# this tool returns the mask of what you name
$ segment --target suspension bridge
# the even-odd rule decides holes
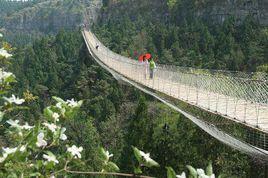
[[[111,51],[101,43],[91,31],[84,29],[82,32],[85,42],[91,55],[100,65],[111,73],[115,78],[120,79],[149,94],[150,94],[174,109],[180,112],[212,136],[236,149],[268,161],[268,141],[266,135],[268,138],[268,78],[266,74],[260,73],[249,73],[199,69],[165,65],[158,64],[153,79],[145,78],[145,67],[138,61],[122,56]],[[261,140],[261,144],[253,145],[234,137],[228,133],[223,132],[214,125],[201,120],[184,111],[160,96],[163,94],[173,99],[181,101],[207,112],[220,116],[251,129],[255,130],[262,135]]]

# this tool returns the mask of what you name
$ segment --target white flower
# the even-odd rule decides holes
[[[78,102],[77,102],[73,99],[69,100],[66,101],[66,102],[68,105],[69,106],[73,108],[78,106]]]
[[[68,147],[67,150],[69,152],[73,155],[71,156],[74,156],[74,158],[81,158],[81,153],[79,152],[82,152],[83,148],[81,147],[78,148],[77,146],[73,145],[72,147]]]
[[[3,48],[1,48],[0,51],[0,56],[5,56],[3,57],[8,58],[12,56],[12,54],[10,54]]]
[[[61,114],[64,115],[66,110],[64,110],[66,109],[62,107],[62,102],[61,104],[60,102],[56,104],[56,107],[60,109]]]
[[[24,145],[22,145],[19,150],[19,151],[24,152],[26,150],[26,146]]]
[[[59,120],[60,115],[57,113],[53,113],[52,116],[55,120],[57,123]]]
[[[215,178],[215,174],[213,174],[210,176],[203,174],[198,177],[200,178]]]
[[[106,151],[105,153],[107,158],[110,159],[108,158],[113,157],[113,154],[109,154],[109,151]]]
[[[0,163],[4,162],[6,158],[7,157],[0,157]]]
[[[19,149],[17,147],[13,148],[5,147],[7,148],[3,147],[2,146],[3,152],[3,157],[0,158],[0,162],[3,162],[8,156],[9,155],[14,153]],[[22,147],[18,150],[22,152],[25,151],[26,147],[24,146],[20,146]]]
[[[21,126],[22,128],[26,130],[30,130],[30,129],[34,128],[34,126],[30,126],[26,121],[25,125]]]
[[[19,105],[25,102],[25,100],[23,99],[15,98],[17,97],[13,94],[12,93],[12,97],[8,98],[6,97],[2,97],[11,104],[14,103],[18,105]]]
[[[18,128],[18,129],[22,129],[29,130],[33,128],[33,126],[29,126],[27,122],[26,123],[25,125],[21,126],[19,124],[19,120],[14,120],[16,121],[10,119],[9,121],[8,119],[7,123],[11,125],[11,127]],[[22,134],[23,133],[19,134],[22,135]]]
[[[197,169],[197,174],[200,176],[205,175],[205,173],[203,169]]]
[[[36,145],[39,147],[43,147],[47,145],[47,143],[44,139],[44,133],[42,132],[38,134],[37,139]]]
[[[47,160],[49,162],[53,162],[57,164],[60,162],[56,159],[55,155],[51,154],[48,155],[44,154],[43,153],[43,158]]]
[[[186,176],[185,172],[181,172],[183,173],[180,175],[176,175],[176,178],[186,178]]]
[[[139,150],[140,154],[145,160],[147,162],[153,161],[152,160],[150,157],[150,153],[147,153],[147,154],[142,151]]]
[[[6,158],[7,158],[9,154],[15,153],[17,151],[17,147],[13,148],[7,148],[9,147],[6,148],[2,147],[3,151],[3,157],[0,158],[0,163],[4,162]]]
[[[61,104],[60,102],[56,104],[56,107],[60,109],[62,109],[62,102]]]
[[[208,178],[210,177],[204,174],[201,175],[199,175],[198,178]]]
[[[63,127],[61,130],[60,137],[60,139],[64,141],[65,139],[66,141],[67,137],[64,133],[66,130],[67,129]]]
[[[215,178],[215,174],[211,174],[213,175],[209,176],[209,178]]]
[[[23,133],[20,131],[17,133],[21,136],[23,136]]]
[[[45,126],[54,133],[55,131],[56,133],[57,125],[53,124],[54,123],[51,124],[47,123],[43,123],[44,127]]]
[[[11,125],[11,127],[17,128],[19,129],[23,128],[18,124],[19,122],[19,120],[14,120],[16,121],[9,119],[11,120],[6,121],[7,123]]]
[[[2,120],[2,119],[5,114],[4,112],[0,111],[0,120]]]
[[[206,175],[204,170],[202,169],[197,169],[197,173],[199,176],[199,178],[215,178],[215,174],[213,174],[210,176]]]
[[[4,37],[3,36],[2,32],[1,34],[0,32],[0,38]]]
[[[11,76],[13,76],[15,78],[14,74],[10,72],[6,72],[2,70],[4,69],[0,68],[0,78],[1,82],[3,79],[4,81]]]
[[[14,153],[17,151],[17,147],[13,148],[7,148],[9,147],[6,148],[2,147],[3,151],[4,151],[4,155],[6,154],[7,155]],[[5,157],[6,156],[4,156],[4,157]]]

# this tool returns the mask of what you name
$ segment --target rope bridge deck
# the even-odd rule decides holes
[[[265,81],[266,74],[256,77],[255,75],[243,73],[236,73],[234,78],[229,72],[223,71],[213,71],[214,75],[208,75],[208,71],[194,69],[160,65],[155,78],[152,81],[144,77],[144,66],[137,62],[114,53],[104,46],[90,31],[84,30],[82,34],[90,54],[97,63],[103,68],[112,74],[117,80],[121,80],[154,97],[168,106],[179,112],[194,123],[205,132],[223,143],[243,152],[264,163],[268,163],[268,146],[267,141],[268,135],[266,131],[242,121],[242,125],[240,120],[234,119],[239,125],[244,127],[243,131],[239,126],[224,128],[216,126],[215,122],[222,120],[205,121],[194,115],[194,113],[190,113],[179,107],[159,93],[164,93],[165,95],[175,99],[174,101],[183,101],[210,112],[214,112],[211,109],[213,105],[218,112],[214,111],[217,115],[220,108],[224,107],[218,102],[225,99],[225,110],[220,111],[228,113],[229,103],[232,101],[231,98],[238,98],[232,102],[235,102],[237,108],[241,100],[244,107],[244,118],[248,117],[248,103],[252,104],[256,102],[257,115],[259,116],[260,108],[265,106],[267,102],[267,89]],[[253,97],[257,88],[261,88],[261,94],[255,95],[257,99]],[[223,87],[217,85],[222,82],[229,87]],[[210,100],[203,103],[204,107],[202,107],[202,98]],[[264,87],[257,87],[251,83],[257,83]],[[233,112],[239,112],[239,109],[236,108]],[[230,116],[225,115],[223,116],[232,119]],[[247,80],[254,77],[254,80]],[[99,44],[99,49],[95,48]],[[245,90],[248,86],[250,90]],[[195,93],[194,97],[191,93]],[[252,139],[252,133],[254,138]]]
[[[239,75],[230,75],[229,73],[218,71],[212,73],[204,70],[189,68],[185,68],[163,65],[158,65],[153,79],[149,79],[147,75],[145,78],[145,67],[137,61],[118,55],[107,48],[96,38],[94,34],[89,31],[84,31],[85,37],[91,49],[98,58],[107,66],[125,77],[154,90],[158,91],[177,99],[181,100],[210,112],[212,112],[232,120],[262,131],[268,134],[268,82],[265,77],[258,79],[258,76],[254,76],[250,78]],[[98,49],[95,48],[98,44]]]

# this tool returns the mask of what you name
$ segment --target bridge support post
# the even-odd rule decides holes
[[[247,101],[243,101],[245,102],[244,105],[244,122],[246,122],[247,110]]]
[[[226,109],[225,113],[226,112],[225,114],[227,117],[228,113],[228,106],[229,102],[229,98],[226,94]]]
[[[198,105],[199,95],[199,91],[198,78],[196,80],[196,105]],[[196,77],[198,77],[197,74]]]

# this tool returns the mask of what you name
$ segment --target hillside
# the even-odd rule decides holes
[[[63,1],[59,0],[54,1],[46,1],[36,2],[27,6],[20,7],[17,11],[13,12],[11,9],[11,12],[5,14],[2,18],[2,27],[8,30],[17,31],[24,31],[25,33],[34,32],[49,33],[53,33],[57,32],[60,28],[69,29],[74,29],[78,27],[83,23],[91,24],[97,20],[99,10],[102,6],[102,0],[79,0],[81,1],[73,0],[67,0]],[[9,2],[12,4],[13,2]]]
[[[160,63],[190,67],[214,69],[248,71],[268,71],[268,29],[265,25],[267,8],[264,0],[140,0],[36,0],[24,3],[5,2],[0,0],[0,31],[4,33],[0,39],[0,50],[13,54],[11,58],[1,58],[2,80],[0,91],[2,100],[0,106],[0,145],[2,149],[0,157],[0,177],[98,177],[115,177],[104,175],[115,172],[136,177],[142,175],[163,178],[173,178],[184,177],[183,172],[189,175],[191,171],[197,178],[197,168],[206,169],[208,177],[251,177],[262,178],[268,175],[266,165],[256,158],[235,150],[212,137],[184,116],[135,88],[117,80],[93,60],[79,29],[82,23],[94,24],[91,29],[104,44],[115,52],[136,59],[145,52],[151,53],[158,67]],[[263,145],[262,138],[267,135],[257,135],[251,131],[247,132],[215,115],[192,107],[188,104],[181,101],[180,105],[188,111],[220,128],[225,128],[249,143],[257,141]],[[195,97],[190,86],[196,82],[191,79],[188,94],[178,90],[189,97]],[[198,169],[199,178],[206,176]],[[212,80],[204,87],[212,88]],[[231,98],[226,97],[226,109]],[[258,14],[265,14],[259,18]],[[248,4],[246,10],[244,3]],[[249,92],[256,89],[252,87]],[[102,52],[102,46],[98,51]]]
[[[102,20],[108,21],[109,19],[123,14],[117,14],[123,12],[124,15],[131,14],[136,14],[140,16],[148,16],[150,13],[150,20],[160,20],[165,21],[170,17],[179,23],[182,20],[191,16],[197,17],[207,21],[211,21],[215,23],[222,23],[230,17],[234,17],[237,23],[241,23],[248,15],[253,16],[261,25],[268,25],[268,2],[264,0],[237,0],[231,1],[227,0],[221,1],[209,0],[201,1],[193,0],[189,1],[177,0],[150,0],[146,1],[136,0],[121,1],[109,0],[67,0],[63,1],[59,0],[52,1],[44,0],[38,0],[31,2],[17,3],[11,2],[7,3],[1,2],[1,11],[0,26],[12,31],[17,30],[27,32],[36,31],[44,33],[57,32],[60,28],[71,29],[76,28],[83,23],[87,23],[91,24],[97,20],[103,8]],[[134,19],[138,16],[132,15],[130,19]],[[104,8],[101,7],[104,2]]]
[[[208,21],[215,23],[220,24],[230,17],[234,18],[237,24],[241,23],[247,16],[253,16],[260,24],[265,26],[268,25],[268,1],[264,0],[201,0],[191,0],[187,1],[181,0],[149,0],[145,1],[139,0],[123,0],[119,1],[113,0],[106,0],[104,4],[107,7],[103,17],[107,20],[111,19],[115,15],[120,13],[124,10],[124,14],[138,14],[142,16],[144,14],[150,14],[155,20],[158,19],[166,20],[170,17],[175,20],[179,23],[185,18],[193,17],[194,18],[199,18],[203,20]]]
[[[162,0],[155,1],[151,0],[145,1],[138,0],[136,1],[124,1],[107,4],[101,20],[95,31],[106,45],[118,53],[135,58],[140,54],[147,51],[153,54],[158,63],[162,63],[189,67],[193,67],[213,69],[253,71],[266,71],[267,57],[268,38],[267,27],[260,23],[260,20],[250,13],[239,14],[240,20],[234,17],[231,10],[229,12],[227,7],[236,7],[237,9],[242,6],[229,4],[225,0],[226,10],[223,2],[214,1],[214,3],[208,3],[213,1],[182,0],[166,2]],[[218,11],[216,6],[220,7],[222,3],[221,9],[228,12],[229,16],[209,16],[208,14]],[[132,7],[131,10],[126,11],[127,7]],[[259,3],[265,1],[258,1]]]

